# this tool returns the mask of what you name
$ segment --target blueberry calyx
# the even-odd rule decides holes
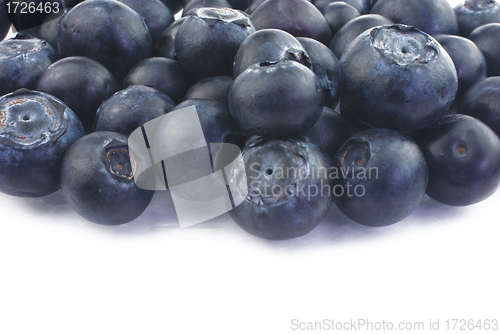
[[[67,107],[58,100],[37,92],[33,92],[26,89],[19,89],[16,92],[6,95],[0,99],[0,142],[5,145],[12,146],[24,149],[29,149],[53,142],[62,135],[66,131],[67,121],[63,115]]]
[[[309,68],[310,69],[312,69],[312,63],[309,56],[308,55],[304,50],[289,50],[291,51],[287,51],[288,56],[287,54],[286,60],[292,60],[297,62]]]
[[[360,138],[356,138],[348,141],[344,145],[339,152],[338,157],[340,165],[346,178],[355,177],[362,173],[367,167],[369,163],[371,156],[371,148],[369,142]]]
[[[252,26],[249,16],[240,11],[228,8],[208,7],[196,9],[189,14],[204,20],[207,24],[212,25],[216,22],[221,21],[227,23],[231,23],[237,25],[248,27]]]
[[[437,59],[439,55],[437,42],[425,33],[413,27],[404,25],[398,24],[394,25],[375,28],[371,31],[371,42],[374,48],[387,58],[402,66],[418,63],[428,63]]]
[[[114,139],[104,147],[105,151],[105,161],[107,168],[111,175],[115,176],[119,179],[129,182],[133,181],[134,172],[136,169],[136,163],[132,156],[130,156],[128,148],[126,144],[120,141]]]

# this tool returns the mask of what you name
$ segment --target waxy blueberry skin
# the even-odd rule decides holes
[[[176,20],[165,29],[160,35],[155,42],[153,46],[153,57],[162,57],[169,58],[177,60],[175,48],[175,37],[178,30],[186,18],[187,17],[183,17]]]
[[[361,224],[374,227],[390,225],[400,221],[412,213],[421,201],[426,191],[428,180],[428,174],[426,162],[423,153],[415,142],[407,136],[390,129],[377,128],[365,130],[357,133],[348,139],[340,149],[334,161],[335,165],[339,170],[334,201],[340,210],[351,219]]]
[[[78,118],[63,102],[48,94],[24,89],[0,97],[0,191],[10,195],[24,197],[37,197],[47,195],[60,189],[60,169],[64,155],[71,145],[84,135],[82,124]]]
[[[371,1],[369,0],[315,0],[312,2],[322,13],[326,13],[325,12],[326,7],[333,3],[340,2],[342,2],[351,6],[357,10],[361,15],[365,15],[370,13],[371,7]]]
[[[52,63],[60,59],[60,56],[54,48],[45,41],[23,34],[18,34],[15,38],[5,40],[0,43],[0,95],[4,95],[12,92],[20,88],[34,89],[39,78]]]
[[[487,198],[494,193],[500,181],[500,139],[488,126],[471,116],[457,114],[455,115],[447,115],[431,126],[411,135],[421,148],[428,164],[429,176],[429,182],[426,194],[438,202],[454,206],[465,206],[477,203]]]
[[[321,115],[324,104],[324,98],[323,89],[318,77],[308,68],[294,61],[287,60],[279,62],[262,62],[251,66],[235,79],[229,93],[229,105],[232,116],[241,128],[248,133],[260,136],[286,136],[301,133],[314,125]]]
[[[457,18],[453,9],[447,0],[378,0],[371,10],[371,14],[379,14],[397,23],[413,26],[431,35],[442,34],[446,34],[457,35],[459,31]]]
[[[101,131],[86,135],[76,142],[68,151],[63,161],[61,169],[61,183],[63,195],[74,210],[84,218],[92,222],[105,225],[117,225],[126,223],[135,219],[147,208],[155,192],[138,188],[134,181],[135,164],[141,163],[130,158],[128,148],[127,137],[121,134],[105,131]]]
[[[247,14],[237,10],[225,8],[200,8],[192,11],[180,27],[175,38],[175,46],[177,58],[184,68],[194,77],[199,80],[209,77],[216,76],[227,76],[232,74],[232,69],[234,58],[241,43],[251,34],[255,31],[254,25]]]
[[[487,76],[500,76],[500,23],[490,23],[485,25],[484,25],[477,28],[472,31],[468,38],[474,42],[481,51],[486,59],[487,69]]]
[[[283,240],[299,237],[308,233],[318,225],[330,207],[333,201],[330,192],[334,181],[328,177],[332,166],[332,162],[328,155],[306,137],[298,136],[285,138],[260,138],[248,144],[242,153],[246,175],[242,173],[240,169],[234,168],[227,174],[231,184],[247,184],[248,190],[248,195],[238,194],[246,198],[241,204],[229,212],[234,221],[248,233],[261,238],[275,240]]]
[[[217,101],[227,106],[228,106],[228,97],[229,91],[233,82],[233,78],[230,76],[219,76],[215,77],[212,77],[201,80],[190,88],[184,97],[184,100],[199,99],[209,99]]]
[[[458,89],[458,77],[453,61],[447,53],[434,38],[412,27],[401,25],[377,27],[366,31],[356,38],[341,57],[339,65],[341,99],[346,108],[358,119],[369,126],[390,128],[403,132],[411,132],[428,126],[436,121],[448,111],[454,100]]]
[[[114,0],[86,0],[76,6],[65,15],[60,24],[58,35],[58,48],[62,57],[77,56],[85,56],[98,61],[111,71],[114,77],[119,81],[123,79],[133,66],[150,55],[152,51],[152,42],[150,33],[143,18],[136,12],[124,4]]]
[[[496,0],[466,0],[454,8],[458,23],[460,35],[466,37],[475,29],[482,25],[493,23],[500,23],[500,3]]]
[[[329,25],[332,36],[335,36],[338,31],[348,22],[353,19],[362,15],[355,8],[348,4],[344,2],[334,2],[326,6],[323,12],[323,14]]]

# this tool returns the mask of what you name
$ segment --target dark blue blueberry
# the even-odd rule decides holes
[[[62,100],[75,112],[82,122],[85,130],[88,133],[93,131],[93,125],[95,114],[101,103],[112,96],[119,88],[118,84],[113,76],[101,63],[86,57],[68,57],[60,60],[51,65],[43,74],[38,81],[36,86],[36,90],[48,93]]]
[[[184,97],[184,100],[199,99],[208,99],[215,100],[227,106],[228,106],[228,94],[231,86],[233,82],[233,78],[229,76],[220,76],[218,77],[211,77],[200,81],[191,87],[188,91]]]
[[[84,135],[84,130],[78,118],[63,102],[48,94],[22,89],[0,97],[0,191],[14,196],[29,197],[36,197],[46,195],[56,191],[60,188],[60,170],[63,158],[69,147],[77,140]]]
[[[486,60],[487,66],[487,76],[500,76],[500,23],[490,23],[477,28],[472,31],[468,38],[473,41],[482,52]]]
[[[192,10],[202,8],[208,7],[219,8],[232,8],[231,4],[225,0],[191,0],[183,7],[182,17],[186,17]]]
[[[234,168],[228,173],[228,177],[233,184],[247,184],[248,194],[243,193],[237,195],[246,199],[229,213],[238,225],[250,234],[264,239],[281,240],[299,237],[308,233],[318,225],[332,204],[331,192],[333,180],[328,177],[333,164],[328,155],[321,150],[306,137],[293,137],[289,138],[261,138],[250,143],[242,153],[245,173],[242,173],[243,168]]]
[[[331,108],[335,108],[339,100],[339,92],[338,59],[332,51],[325,45],[313,39],[302,37],[298,37],[297,39],[305,49],[311,61],[313,71],[318,77],[323,88],[324,94],[324,105]]]
[[[231,113],[236,121],[243,130],[251,134],[261,136],[286,136],[301,133],[314,125],[321,115],[324,104],[324,98],[323,89],[317,76],[308,68],[294,61],[286,60],[281,62],[264,62],[252,65],[235,79],[229,93],[229,105]]]
[[[378,26],[386,25],[390,25],[394,22],[382,16],[374,14],[364,15],[355,18],[347,22],[336,34],[330,42],[329,47],[335,54],[339,59],[345,51],[348,46],[355,38],[368,29]]]
[[[297,37],[309,37],[317,40],[323,43],[328,43],[331,38],[330,30],[327,22],[319,10],[308,1],[300,0],[268,0],[254,10],[251,15],[252,21],[257,30],[272,28],[284,30]]]
[[[157,39],[153,46],[153,55],[156,57],[164,57],[173,59],[177,60],[175,48],[175,37],[178,30],[186,18],[186,16],[175,21],[164,30]]]
[[[326,13],[325,12],[326,7],[333,3],[340,2],[342,2],[351,6],[357,10],[361,15],[365,15],[370,13],[371,5],[371,1],[369,0],[314,0],[313,3],[322,13]]]
[[[266,61],[271,61],[294,60],[310,68],[312,66],[308,55],[301,43],[292,35],[285,31],[277,29],[262,29],[252,34],[242,42],[234,59],[233,70],[233,77],[235,78],[252,65],[258,63]]]
[[[482,25],[490,23],[500,23],[500,5],[498,0],[467,0],[453,8],[456,14],[459,27],[459,31],[460,35],[466,37],[475,29]]]
[[[184,69],[178,61],[172,59],[160,57],[154,57],[146,59],[139,63],[132,69],[124,80],[122,86],[125,88],[132,85],[143,85],[155,88],[160,91],[166,94],[176,103],[178,103],[182,101],[185,94],[194,83],[193,79]]]
[[[393,26],[378,27],[365,31],[350,44],[340,60],[340,87],[342,103],[357,119],[370,126],[391,128],[403,132],[409,132],[423,128],[435,122],[448,111],[456,96],[458,81],[456,70],[451,58],[433,37],[415,28],[402,25],[391,25]]]
[[[174,108],[175,104],[167,95],[153,88],[140,85],[135,85],[127,88],[116,93],[102,104],[97,111],[94,123],[96,131],[107,131],[116,132],[128,136],[137,128],[155,118],[162,116],[169,111]]]
[[[436,39],[451,57],[457,70],[458,80],[458,85],[457,98],[460,99],[467,90],[473,85],[487,76],[487,70],[486,61],[481,51],[473,42],[468,39],[459,36],[449,35],[436,35]]]
[[[124,4],[113,0],[86,0],[68,12],[61,21],[58,36],[59,53],[64,57],[75,56],[85,56],[98,61],[108,68],[117,80],[122,80],[132,67],[142,60],[150,56],[152,49],[151,35],[142,17],[136,12]]]
[[[323,14],[326,20],[329,25],[332,36],[334,36],[347,22],[361,15],[355,8],[348,4],[344,2],[333,2],[324,9]]]
[[[449,205],[458,206],[470,205],[481,201],[492,195],[497,188],[500,181],[500,139],[490,128],[480,121],[470,116],[458,115],[446,115],[436,123],[414,134],[414,138],[421,148],[427,161],[429,172],[429,184],[427,190],[427,194],[436,201]]]
[[[327,107],[325,107],[319,119],[315,124],[315,125],[304,132],[302,134],[308,137],[317,145],[321,148],[333,159],[342,145],[351,135],[348,122],[337,112]]]
[[[401,134],[394,130],[378,128],[358,132],[346,141],[340,149],[334,162],[339,175],[334,191],[334,200],[340,210],[351,219],[361,224],[374,227],[390,225],[400,221],[412,213],[419,204],[425,194],[428,180],[428,173],[425,159],[418,145],[406,135]]]
[[[144,190],[137,187],[134,178],[134,172],[140,162],[130,158],[126,136],[112,132],[103,131],[89,134],[78,140],[68,151],[63,161],[61,169],[61,185],[64,197],[75,211],[84,218],[92,222],[105,225],[116,225],[126,223],[135,219],[147,208],[155,191]]]
[[[0,63],[0,96],[14,91],[20,88],[34,89],[39,78],[42,74],[53,62],[57,61],[60,57],[56,50],[46,42],[28,35],[19,34],[14,38],[0,42],[0,53],[2,56]]]
[[[217,76],[231,75],[234,58],[239,47],[243,40],[255,31],[255,29],[248,15],[240,11],[226,8],[200,8],[192,11],[190,15],[184,22],[179,29],[175,39],[175,46],[178,60],[187,71],[194,77],[200,80],[208,77]]]
[[[386,17],[394,22],[403,24],[413,26],[431,35],[442,34],[446,34],[457,35],[459,30],[456,15],[449,1],[445,0],[380,0],[372,7],[371,14],[379,14]]]
[[[487,125],[500,137],[500,77],[489,77],[479,82],[473,86],[467,91],[458,108],[458,113],[468,115],[478,119]]]

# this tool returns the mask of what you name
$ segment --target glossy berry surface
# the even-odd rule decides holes
[[[481,201],[492,195],[497,188],[500,181],[500,139],[490,128],[480,121],[467,115],[447,115],[431,126],[413,135],[425,155],[429,170],[429,182],[427,194],[436,201],[449,205],[462,206],[470,205]]]
[[[235,120],[243,130],[251,134],[262,136],[286,136],[301,133],[314,125],[321,115],[324,104],[324,98],[323,89],[317,76],[308,68],[294,61],[287,60],[280,62],[262,62],[251,66],[235,79],[229,93],[229,105],[231,113]]]
[[[331,34],[333,36],[348,22],[353,19],[361,15],[358,10],[350,5],[344,2],[334,2],[327,5],[323,11],[323,14],[328,23],[330,28]]]
[[[155,192],[138,188],[134,182],[134,170],[140,161],[130,160],[126,136],[117,133],[103,131],[89,134],[77,141],[68,151],[63,161],[61,172],[61,184],[64,197],[75,211],[84,218],[92,222],[105,225],[116,225],[126,223],[135,219],[146,209]]]
[[[84,135],[83,127],[75,114],[61,101],[48,94],[24,89],[21,89],[13,93],[5,95],[0,98],[0,191],[14,196],[29,197],[36,197],[46,195],[54,192],[60,188],[60,169],[64,155],[71,145]]]
[[[455,14],[456,14],[459,27],[459,31],[460,35],[466,37],[475,29],[482,25],[493,23],[500,23],[500,3],[496,0],[466,0],[454,8]]]
[[[334,161],[339,173],[334,200],[340,210],[351,219],[361,224],[374,227],[390,225],[400,221],[412,213],[419,204],[425,194],[428,180],[428,174],[425,158],[417,144],[407,136],[390,129],[377,128],[359,132],[348,139],[340,149]]]
[[[246,182],[248,186],[248,194],[243,202],[230,212],[231,217],[243,229],[253,235],[264,239],[281,240],[295,238],[305,235],[317,226],[328,210],[332,203],[332,196],[328,193],[332,186],[333,181],[327,177],[332,165],[331,159],[306,137],[294,137],[292,138],[262,138],[249,143],[242,153],[246,173],[242,174],[242,169],[234,168],[228,174],[228,178],[237,184]]]
[[[373,127],[385,127],[404,132],[409,132],[426,127],[439,119],[449,109],[455,98],[458,86],[458,80],[455,67],[450,57],[434,38],[412,27],[400,25],[377,27],[364,32],[352,42],[340,60],[340,81],[341,99],[347,109],[362,122]]]

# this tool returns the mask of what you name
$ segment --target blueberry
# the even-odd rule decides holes
[[[150,33],[153,44],[157,41],[160,36],[165,29],[174,22],[174,17],[169,8],[160,0],[118,0],[132,9],[142,16],[145,20],[146,25]]]
[[[332,203],[331,191],[333,180],[329,178],[329,173],[332,166],[332,162],[328,155],[321,150],[306,137],[293,137],[289,138],[261,138],[250,143],[242,152],[246,174],[242,173],[243,168],[234,168],[228,174],[228,178],[236,184],[247,183],[248,194],[238,194],[246,199],[234,209],[229,212],[234,221],[243,229],[253,235],[262,238],[276,240],[290,239],[305,235],[317,226],[328,210]]]
[[[487,125],[500,137],[500,77],[491,77],[482,80],[473,86],[467,91],[458,108],[458,113],[468,115],[478,119]]]
[[[320,11],[324,13],[327,6],[334,3],[338,2],[342,2],[351,6],[357,10],[360,14],[365,15],[370,13],[371,5],[371,4],[370,0],[316,0],[312,2]]]
[[[286,60],[279,62],[262,62],[251,66],[235,79],[229,93],[229,105],[231,113],[236,121],[243,130],[251,134],[261,136],[286,136],[301,133],[314,125],[321,115],[324,104],[324,98],[323,89],[317,76],[308,68],[294,61]]]
[[[358,132],[346,141],[340,149],[334,162],[337,169],[338,176],[334,191],[334,200],[339,209],[351,219],[361,224],[374,227],[390,225],[400,221],[412,213],[419,204],[425,194],[428,181],[428,172],[424,156],[417,144],[407,136],[390,129],[377,128]]]
[[[333,37],[347,22],[361,15],[355,8],[348,4],[344,2],[333,2],[324,8],[323,14],[330,28],[331,34]]]
[[[167,95],[153,88],[140,85],[135,85],[127,88],[116,93],[102,104],[97,111],[95,119],[95,131],[107,131],[116,132],[128,136],[137,128],[155,118],[159,117],[174,108],[175,104]]]
[[[487,76],[500,76],[500,23],[490,23],[477,28],[472,31],[468,38],[473,41],[482,52],[486,60],[487,66]]]
[[[335,108],[339,100],[339,91],[338,60],[334,53],[325,45],[313,39],[302,37],[298,37],[297,39],[305,49],[311,61],[313,71],[318,77],[323,88],[324,96],[324,103],[326,107]]]
[[[456,14],[459,27],[459,31],[460,35],[466,37],[475,29],[482,25],[490,23],[500,23],[500,5],[497,0],[467,0],[453,8]]]
[[[36,197],[46,195],[54,192],[60,188],[60,170],[63,157],[70,146],[78,139],[84,135],[83,127],[77,117],[63,102],[48,94],[21,89],[13,93],[5,95],[0,98],[0,191],[14,196],[29,197]]]
[[[61,169],[61,182],[63,194],[69,204],[79,215],[92,222],[105,225],[116,225],[126,223],[135,219],[146,209],[152,198],[154,191],[144,190],[137,187],[134,181],[134,172],[139,161],[130,159],[126,136],[112,132],[103,131],[89,134],[78,140],[68,151],[63,161]]]
[[[235,78],[252,65],[258,63],[267,61],[295,60],[311,69],[312,65],[308,55],[301,43],[292,35],[282,30],[276,29],[263,29],[253,33],[242,42],[234,59],[233,70],[233,77]]]
[[[58,50],[57,39],[59,28],[60,22],[66,13],[62,11],[58,13],[51,13],[43,22],[39,28],[39,32],[40,38],[44,40],[50,44],[54,49]]]
[[[173,59],[177,60],[175,48],[175,37],[178,30],[186,18],[186,16],[175,21],[164,30],[157,39],[154,44],[153,55],[156,57],[164,57]]]
[[[470,205],[481,201],[492,195],[497,188],[500,181],[500,139],[490,128],[480,121],[467,115],[446,115],[436,123],[414,134],[413,136],[425,155],[429,171],[429,184],[427,190],[427,194],[436,201],[449,205],[458,206]]]
[[[372,7],[371,14],[379,14],[386,17],[394,22],[403,24],[413,26],[431,35],[442,34],[458,35],[458,25],[456,15],[448,0],[380,0]]]
[[[184,97],[184,100],[199,99],[208,99],[215,100],[227,106],[228,106],[228,94],[231,86],[233,82],[233,78],[229,76],[219,76],[217,77],[211,77],[200,81],[191,87],[188,91]]]
[[[182,17],[184,17],[188,15],[192,10],[206,7],[221,8],[232,8],[232,6],[225,0],[191,0],[184,6],[183,10]]]
[[[178,60],[187,71],[194,77],[200,80],[208,77],[217,76],[231,75],[234,58],[239,47],[245,38],[256,31],[248,15],[240,11],[226,8],[200,8],[192,11],[189,16],[184,22],[179,29],[175,39],[175,46]]]
[[[319,10],[309,2],[304,0],[268,0],[254,10],[251,15],[252,20],[257,30],[272,28],[284,30],[297,37],[309,37],[317,40],[323,43],[328,43],[331,38],[330,30],[327,22]]]
[[[142,17],[136,12],[126,5],[114,0],[86,0],[68,12],[61,21],[58,34],[59,53],[64,57],[75,56],[86,56],[98,61],[108,68],[117,80],[122,80],[131,68],[140,61],[150,56],[152,48],[151,35]]]
[[[340,81],[341,99],[347,109],[358,119],[364,123],[373,127],[385,127],[404,132],[409,132],[423,128],[435,122],[448,111],[456,96],[458,81],[456,70],[450,57],[434,38],[415,28],[402,25],[392,25],[392,26],[376,27],[364,32],[353,41],[340,59]]]
[[[477,82],[485,78],[487,74],[486,61],[481,51],[473,42],[468,39],[459,36],[449,35],[436,35],[436,39],[451,57],[457,71],[458,79],[458,84],[457,99],[460,99],[469,88]]]
[[[335,54],[339,59],[342,55],[348,46],[355,38],[368,29],[378,26],[385,25],[389,25],[393,23],[392,21],[382,16],[374,14],[364,15],[355,18],[346,23],[336,34],[330,42],[329,47]]]
[[[0,64],[0,96],[14,91],[20,88],[34,89],[39,78],[42,74],[53,62],[58,60],[60,57],[56,50],[45,41],[23,34],[19,34],[14,38],[0,42],[0,53],[2,57]]]
[[[62,100],[75,112],[82,122],[85,130],[88,133],[93,131],[93,123],[96,112],[102,102],[112,96],[119,88],[118,84],[113,76],[103,65],[96,61],[86,57],[68,57],[60,60],[51,65],[43,74],[38,81],[35,89],[52,95]]]
[[[160,91],[166,94],[176,103],[178,103],[182,101],[185,94],[194,82],[191,76],[184,69],[178,61],[171,59],[160,57],[153,57],[145,60],[136,65],[129,73],[121,85],[125,88],[132,85],[143,85],[155,88]]]
[[[302,134],[308,137],[317,145],[321,148],[333,159],[336,155],[341,146],[351,135],[347,121],[337,112],[325,106],[319,120],[315,124],[315,125],[304,132]]]

